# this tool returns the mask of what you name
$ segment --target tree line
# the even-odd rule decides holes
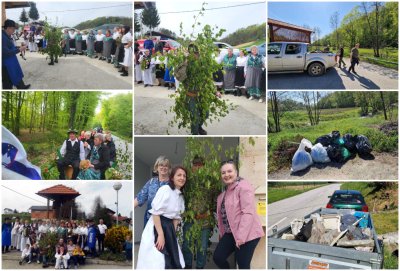
[[[340,11],[335,11],[330,17],[330,26],[333,32],[321,38],[319,28],[314,28],[314,40],[313,45],[320,46],[333,46],[337,49],[342,45],[346,47],[352,48],[356,43],[360,43],[362,48],[373,48],[375,57],[381,57],[380,49],[387,47],[393,47],[398,48],[398,2],[362,2],[361,5],[355,7],[347,14],[343,18],[341,22],[339,20]]]
[[[80,23],[73,27],[80,30],[89,29],[97,27],[106,24],[117,24],[126,25],[132,27],[132,18],[128,17],[112,16],[103,16],[92,20],[88,20]]]
[[[280,92],[272,91],[268,93],[269,114],[268,119],[268,132],[281,132],[281,118],[288,112],[298,110],[305,110],[311,126],[315,126],[319,124],[322,109],[352,108],[359,107],[361,116],[366,116],[370,114],[375,114],[382,112],[385,120],[390,121],[394,121],[395,114],[395,110],[398,105],[398,99],[397,92],[372,91],[352,92],[333,92],[333,93],[314,91],[292,92]]]
[[[245,43],[263,39],[265,40],[266,36],[266,23],[263,23],[263,24],[256,25],[258,24],[252,25],[251,25],[245,28],[241,28],[230,34],[224,38],[219,41],[225,42],[229,44],[234,46]]]

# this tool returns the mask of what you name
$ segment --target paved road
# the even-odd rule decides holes
[[[25,76],[23,81],[27,84],[31,84],[32,89],[46,90],[47,89],[93,89],[98,90],[121,89],[132,89],[132,73],[130,70],[130,76],[126,77],[122,77],[112,65],[97,59],[91,59],[85,56],[75,55],[68,55],[59,59],[59,63],[52,66],[48,65],[49,60],[46,60],[46,56],[35,52],[31,53],[27,52],[25,62],[19,55],[18,58]]]
[[[315,210],[319,208],[325,207],[328,202],[328,196],[332,195],[333,191],[340,189],[340,184],[332,184],[311,190],[302,194],[269,204],[267,208],[268,220],[268,235],[272,234],[272,227],[277,224],[278,230],[284,227],[289,225],[292,220],[296,218],[301,218]]]
[[[123,155],[128,155],[129,158],[123,163],[120,162],[119,165],[120,169],[127,175],[132,176],[132,170],[133,152],[132,143],[124,140],[114,135],[112,135],[117,152],[117,155],[120,151]]]
[[[268,74],[268,89],[272,90],[279,89],[348,89],[355,90],[378,89],[388,89],[393,90],[398,88],[398,71],[365,62],[361,62],[359,66],[356,66],[357,75],[347,72],[347,70],[336,67],[330,69],[323,76],[317,77],[311,77],[306,73],[282,74]],[[346,59],[345,62],[350,63],[350,59]]]
[[[173,119],[173,115],[169,110],[174,103],[173,99],[167,96],[174,93],[166,88],[154,86],[145,88],[141,85],[135,85],[135,103],[134,107],[135,111],[135,134],[138,135],[148,134],[153,135],[166,135],[168,128],[169,134],[178,135],[185,135],[190,134],[190,130],[179,129],[176,127],[168,127],[168,122]],[[232,95],[227,95],[223,97],[228,100],[238,107],[218,122],[209,123],[204,127],[207,131],[209,135],[265,135],[266,131],[266,104],[254,100],[250,101],[243,97],[236,97]],[[164,114],[166,110],[169,114]]]
[[[398,180],[398,156],[396,155],[385,153],[373,153],[375,159],[371,160],[364,160],[357,156],[353,159],[347,161],[345,164],[339,163],[315,164],[307,169],[296,173],[291,174],[290,169],[288,168],[279,170],[279,171],[268,174],[268,179],[271,180],[344,180],[386,180],[384,181],[393,180]]]

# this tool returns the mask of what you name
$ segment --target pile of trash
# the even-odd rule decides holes
[[[370,154],[372,150],[372,146],[367,137],[363,135],[357,135],[353,136],[350,134],[345,134],[342,138],[339,131],[332,131],[331,134],[322,136],[317,138],[314,145],[308,140],[304,138],[302,139],[299,147],[293,157],[291,171],[294,172],[300,171],[306,169],[314,163],[327,163],[332,161],[334,162],[343,163],[352,156],[356,154],[363,155]]]
[[[325,212],[320,214],[316,213],[312,214],[309,219],[294,219],[291,223],[291,233],[286,233],[282,235],[281,239],[290,240],[333,246],[349,248],[353,248],[359,251],[372,252],[375,245],[372,230],[368,227],[369,213],[351,210],[345,210],[347,211],[341,214]]]

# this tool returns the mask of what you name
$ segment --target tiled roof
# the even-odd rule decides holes
[[[42,190],[36,193],[39,194],[59,194],[76,195],[80,195],[80,193],[73,189],[69,187],[60,184]]]

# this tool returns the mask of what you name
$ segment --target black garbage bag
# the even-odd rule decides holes
[[[332,131],[331,136],[332,134],[332,139],[335,140],[339,139],[340,137],[340,132],[338,131]]]
[[[322,136],[316,139],[314,146],[315,145],[319,143],[325,147],[327,147],[333,143],[332,136],[330,135],[326,135]]]
[[[358,140],[357,139],[357,135],[353,136],[350,134],[345,134],[343,137],[344,143],[344,147],[350,151],[352,153],[358,152],[357,151],[356,144]]]
[[[307,241],[311,236],[313,222],[312,218],[308,223],[304,224],[302,228],[301,228],[299,233],[295,236],[295,240],[304,242],[308,242]]]
[[[335,144],[328,146],[327,151],[328,155],[332,162],[333,161],[338,163],[342,163],[344,162],[351,157],[351,154],[345,147],[337,145],[338,144]]]
[[[370,154],[372,150],[372,146],[367,137],[363,135],[359,135],[357,138],[356,148],[358,153],[359,154],[361,155]]]

